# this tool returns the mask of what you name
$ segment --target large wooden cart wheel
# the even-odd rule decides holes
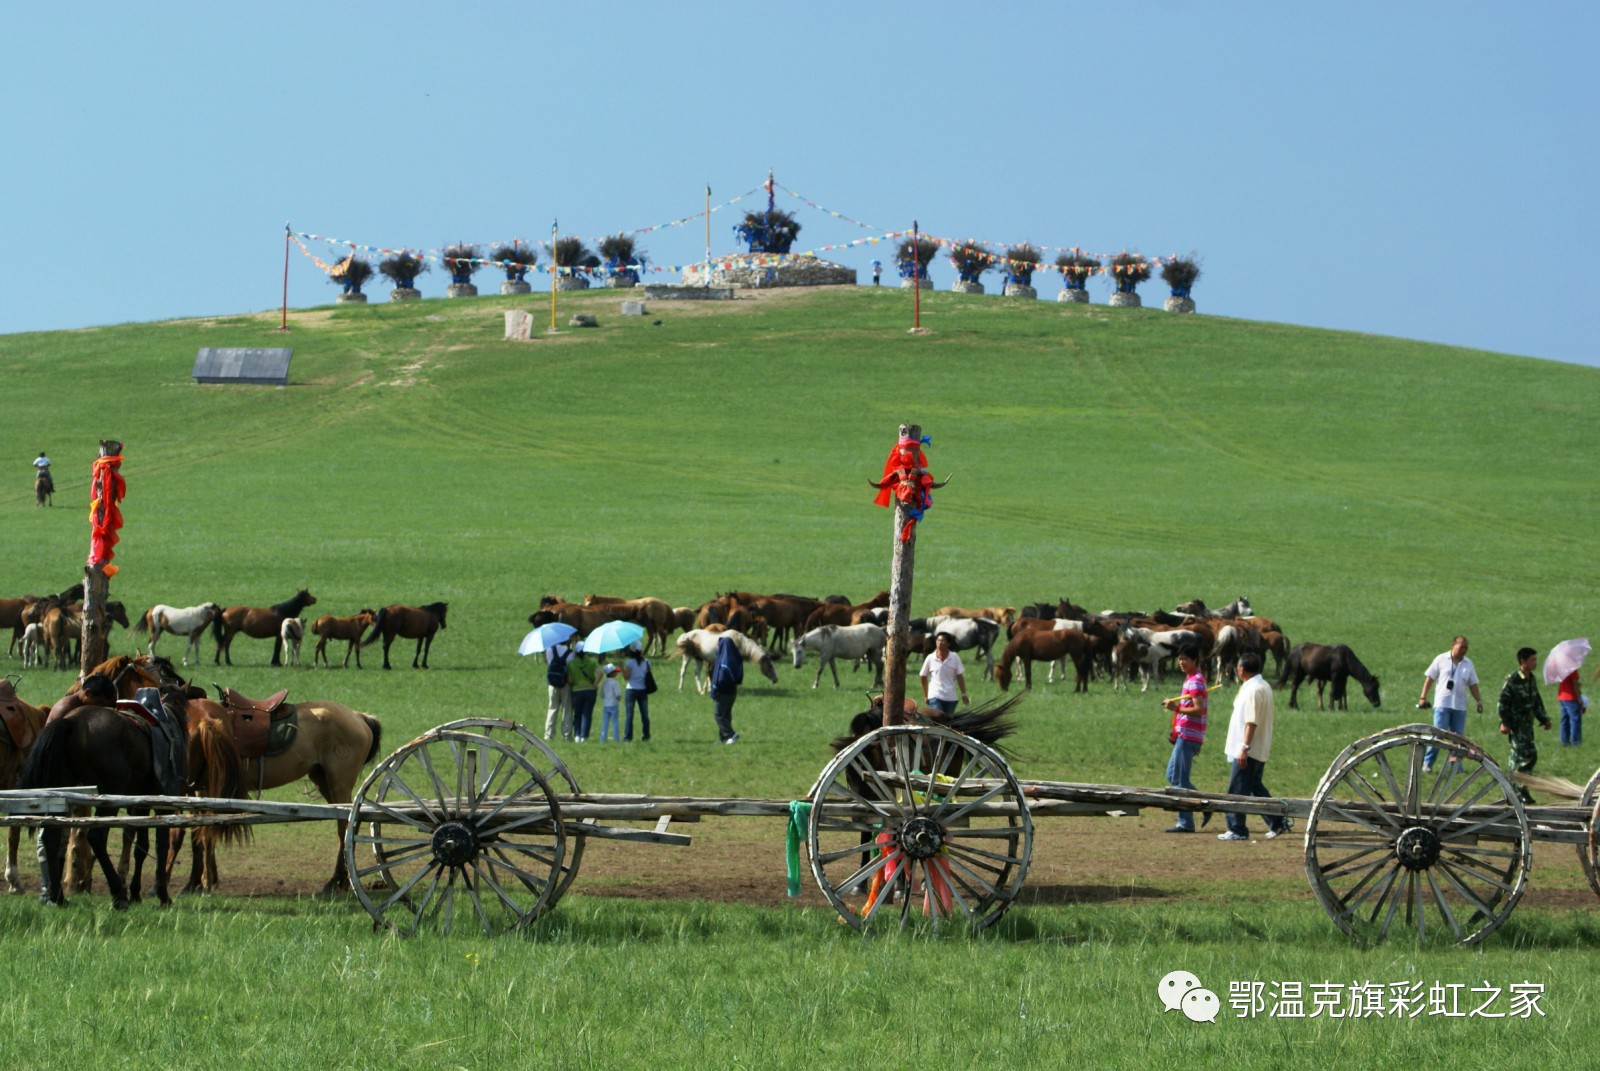
[[[935,927],[954,922],[976,929],[997,921],[1020,890],[1031,857],[1033,826],[1023,795],[1005,761],[993,749],[961,733],[937,726],[896,726],[875,730],[838,754],[812,788],[808,840],[811,869],[825,897],[846,921],[862,931],[891,918],[903,929],[915,914]]]
[[[1591,813],[1588,843],[1577,845],[1577,852],[1585,875],[1596,894],[1600,896],[1600,840],[1597,836],[1596,822],[1600,820],[1600,788],[1600,770],[1596,770],[1587,783],[1576,805]]]
[[[1328,783],[1331,776],[1353,755],[1385,739],[1413,732],[1427,733],[1436,730],[1432,723],[1412,723],[1399,726],[1389,727],[1355,741],[1344,748],[1328,767],[1318,785],[1314,796]]]
[[[355,794],[345,844],[346,859],[358,897],[380,927],[388,926],[408,936],[429,925],[449,934],[457,920],[490,935],[522,928],[552,906],[560,894],[569,844],[553,789],[533,761],[509,740],[458,729],[438,728],[404,746],[377,765]],[[371,848],[371,860],[358,859],[362,846]]]
[[[1345,756],[1330,769],[1313,800],[1306,835],[1305,859],[1308,878],[1320,902],[1339,928],[1364,945],[1382,940],[1396,923],[1415,931],[1418,941],[1451,941],[1468,946],[1482,940],[1507,918],[1526,887],[1531,864],[1531,833],[1517,790],[1490,757],[1469,739],[1428,726],[1411,726],[1379,735],[1367,746]],[[1422,770],[1424,750],[1431,745],[1439,749],[1434,771]]]

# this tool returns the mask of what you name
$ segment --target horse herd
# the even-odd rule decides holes
[[[274,640],[271,665],[299,665],[306,627],[302,613],[318,601],[307,589],[300,589],[293,597],[268,607],[237,605],[224,608],[213,602],[184,607],[157,603],[131,626],[131,631],[148,637],[145,653],[154,657],[158,640],[168,633],[186,638],[181,664],[200,663],[200,641],[209,629],[216,646],[214,663],[232,665],[231,648],[236,636]],[[396,637],[418,641],[412,667],[426,669],[434,635],[446,627],[448,603],[438,602],[419,607],[395,603],[376,610],[365,608],[348,617],[319,616],[308,626],[317,639],[312,665],[331,665],[326,646],[335,640],[348,642],[342,665],[347,667],[353,654],[360,669],[362,648],[383,640],[383,668],[390,669],[390,648]],[[0,628],[12,628],[11,654],[20,648],[25,668],[50,665],[61,671],[78,664],[77,639],[81,632],[83,587],[79,584],[57,595],[0,599]],[[123,603],[112,601],[106,607],[108,621],[129,629],[130,625]]]

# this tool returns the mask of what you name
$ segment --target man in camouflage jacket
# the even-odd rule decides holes
[[[1518,671],[1507,676],[1499,696],[1498,711],[1501,732],[1509,737],[1511,769],[1515,771],[1532,772],[1537,762],[1537,749],[1533,732],[1535,718],[1545,730],[1551,729],[1551,722],[1546,714],[1535,673],[1537,653],[1534,649],[1525,647],[1517,651]],[[1526,788],[1518,786],[1524,803],[1534,803]]]

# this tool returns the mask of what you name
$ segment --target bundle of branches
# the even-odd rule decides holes
[[[524,247],[519,241],[512,244],[500,246],[493,251],[491,259],[500,263],[508,282],[525,282],[527,273],[537,262],[537,254],[532,246]]]
[[[342,285],[344,293],[361,293],[361,288],[374,275],[374,269],[368,260],[353,256],[336,265],[330,273],[330,281]]]
[[[395,287],[402,289],[413,289],[416,278],[429,270],[428,264],[407,250],[391,255],[379,263],[378,272],[392,281]]]
[[[747,241],[750,253],[761,253],[788,254],[802,227],[790,213],[776,209],[765,211],[751,211],[746,213],[742,222],[733,228],[742,241]]]
[[[549,249],[552,262],[564,274],[582,280],[588,272],[599,266],[600,260],[585,244],[581,238],[574,236],[558,237]]]
[[[453,284],[470,284],[472,275],[481,267],[481,253],[477,246],[466,244],[457,244],[446,248],[443,252],[441,259],[449,273]]]
[[[1111,257],[1110,269],[1117,293],[1135,293],[1138,285],[1151,277],[1152,271],[1149,261],[1140,254],[1122,252]]]
[[[637,284],[639,277],[638,271],[646,261],[645,251],[637,248],[635,237],[627,234],[618,234],[605,237],[599,242],[598,249],[600,257],[608,271],[621,278],[630,278]]]
[[[1058,255],[1055,262],[1056,266],[1062,272],[1067,290],[1085,290],[1087,279],[1099,271],[1101,266],[1098,259],[1083,253],[1079,249],[1075,248],[1068,252]]]
[[[937,252],[938,246],[932,239],[918,237],[915,241],[911,238],[905,238],[900,241],[896,249],[896,261],[900,276],[904,278],[927,278],[927,269]]]
[[[1188,298],[1192,287],[1201,274],[1201,267],[1194,253],[1181,257],[1174,257],[1162,266],[1161,275],[1164,281],[1171,288],[1171,297]]]
[[[1016,284],[1024,286],[1031,286],[1033,274],[1042,258],[1041,250],[1026,243],[1007,248],[1005,256],[1008,261],[1004,278],[1006,284]]]
[[[969,240],[953,247],[949,255],[949,260],[956,267],[960,281],[970,283],[978,282],[981,275],[993,266],[994,255],[987,247]]]

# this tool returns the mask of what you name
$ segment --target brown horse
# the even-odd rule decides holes
[[[576,629],[580,638],[609,621],[620,619],[615,606],[602,604],[591,608],[567,602],[557,601],[553,602],[542,602],[540,608],[528,617],[529,623],[535,627],[554,622],[566,623]]]
[[[52,607],[44,612],[40,623],[46,650],[54,654],[57,670],[65,670],[78,659],[83,620],[83,603],[71,602]],[[119,601],[110,601],[105,604],[106,625],[119,624],[125,628],[130,627],[125,605]]]
[[[19,787],[31,789],[93,784],[105,795],[163,795],[165,787],[158,781],[153,765],[154,730],[139,717],[102,707],[79,707],[44,727],[37,740],[20,778]],[[187,734],[185,744],[191,772],[186,787],[210,798],[241,797],[241,783],[234,777],[239,767],[231,742],[214,727],[203,726]],[[63,832],[59,826],[42,830],[48,900],[65,904]],[[130,906],[130,888],[114,867],[107,849],[108,829],[97,826],[86,837],[112,893],[113,905],[119,911]],[[147,837],[141,832],[131,888],[136,899],[147,848]],[[162,905],[170,904],[166,866],[156,866],[156,894]],[[165,692],[163,702],[182,724],[183,697],[178,690]],[[164,861],[169,853],[169,829],[157,829],[157,858]],[[120,807],[108,804],[95,808],[97,817],[113,816]],[[149,814],[149,808],[128,807],[129,814]]]
[[[54,484],[49,472],[41,471],[35,480],[36,507],[53,506]]]
[[[376,611],[364,608],[354,615],[342,618],[326,615],[316,618],[310,629],[319,638],[313,657],[313,666],[317,664],[318,659],[332,668],[325,651],[329,640],[344,640],[348,642],[343,668],[348,668],[350,657],[354,653],[358,668],[361,668],[360,651],[360,642],[365,632],[371,627],[376,616]]]
[[[382,728],[376,717],[328,700],[309,700],[296,703],[297,728],[287,749],[277,755],[240,760],[238,770],[247,789],[269,790],[308,777],[328,804],[350,804],[363,767],[375,757],[381,745]],[[215,827],[207,827],[195,835],[192,873],[185,891],[216,889]],[[221,704],[209,699],[190,699],[187,712],[191,733],[200,725],[215,725],[226,735],[229,723]],[[343,851],[343,841],[348,821],[338,820],[335,869],[321,892],[325,895],[351,888]]]
[[[446,627],[447,602],[436,602],[419,608],[400,604],[392,604],[378,611],[368,635],[362,642],[363,647],[372,645],[381,635],[383,640],[384,670],[392,669],[388,654],[395,637],[418,640],[412,668],[428,668],[428,656],[435,633]]]
[[[315,604],[316,600],[306,589],[300,589],[293,598],[268,608],[242,606],[229,606],[212,619],[212,629],[217,648],[214,664],[221,664],[225,657],[228,665],[232,666],[230,646],[234,636],[240,632],[251,638],[271,638],[274,642],[271,666],[281,666],[281,629],[284,618],[299,617],[307,607]]]
[[[1031,671],[1033,662],[1053,662],[1068,657],[1072,658],[1076,671],[1075,692],[1087,692],[1091,659],[1095,649],[1102,640],[1080,631],[1040,629],[1019,631],[1006,646],[994,668],[994,678],[1002,690],[1008,690],[1013,675],[1012,664],[1020,658],[1024,664],[1025,687],[1032,688]]]
[[[39,733],[43,727],[49,709],[28,704],[17,696],[13,683],[9,678],[0,678],[0,787],[15,784]],[[8,829],[5,874],[6,890],[12,893],[21,893],[17,860],[20,843],[21,827],[13,826]]]
[[[646,628],[647,635],[645,649],[646,654],[654,647],[663,655],[666,650],[666,642],[676,625],[676,618],[673,608],[663,600],[647,597],[628,599],[590,594],[584,598],[584,607],[615,607],[625,614],[622,619],[634,622]]]
[[[24,611],[42,598],[35,595],[25,595],[19,598],[8,598],[0,599],[0,628],[11,628],[12,638],[7,654],[15,654],[17,645],[20,641],[27,623],[23,620]]]

